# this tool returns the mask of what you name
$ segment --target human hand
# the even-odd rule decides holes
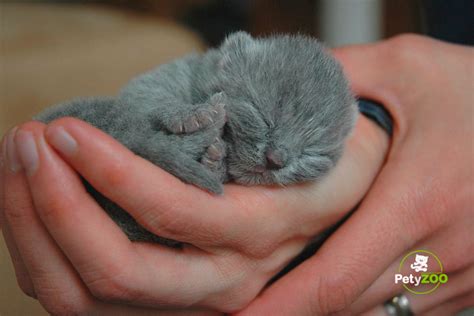
[[[413,311],[417,314],[429,311],[444,302],[448,304],[435,312],[464,308],[473,302],[474,284],[472,280],[474,256],[474,242],[472,238],[473,217],[473,155],[472,142],[473,96],[472,92],[474,52],[472,48],[449,44],[419,36],[405,35],[375,44],[348,47],[335,50],[336,57],[341,61],[356,94],[383,103],[392,114],[395,126],[391,148],[387,160],[372,187],[357,211],[336,231],[316,254],[266,290],[239,315],[323,315],[339,313],[343,315],[357,315],[382,303],[404,290],[400,284],[394,284],[394,275],[403,256],[413,249],[429,249],[438,255],[450,280],[430,298],[408,295]],[[383,309],[377,308],[371,313],[383,313]]]
[[[335,222],[358,202],[366,192],[383,161],[389,143],[383,131],[361,116],[344,154],[334,171],[320,182],[295,185],[285,188],[226,185],[224,196],[213,196],[181,181],[132,153],[104,133],[80,121],[68,118],[59,120],[47,126],[37,122],[28,123],[13,131],[3,141],[2,156],[6,157],[5,166],[1,168],[2,195],[0,201],[3,233],[13,260],[19,285],[25,293],[38,299],[45,309],[54,314],[75,313],[152,313],[157,311],[139,307],[195,309],[196,313],[206,313],[210,310],[229,312],[243,308],[259,293],[268,280],[285,266],[305,245],[309,238]],[[79,174],[98,190],[125,209],[149,230],[159,235],[187,243],[181,251],[156,244],[130,242],[116,225],[84,190]]]

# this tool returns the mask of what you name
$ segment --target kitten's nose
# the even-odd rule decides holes
[[[284,166],[284,161],[281,153],[278,152],[271,149],[270,149],[265,152],[266,159],[266,167],[271,170],[275,170],[280,169]]]

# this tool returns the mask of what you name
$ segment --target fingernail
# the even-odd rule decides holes
[[[26,171],[28,175],[31,175],[37,170],[39,158],[38,157],[38,152],[35,140],[33,135],[31,132],[19,130],[15,138],[15,142],[17,146],[18,153],[20,157],[21,162]]]
[[[77,149],[77,143],[75,139],[61,126],[54,126],[49,128],[47,132],[48,136],[48,142],[56,149],[66,156],[70,156],[76,153]]]
[[[16,127],[11,130],[7,136],[5,147],[8,168],[13,172],[15,173],[21,170],[22,168],[15,145],[14,138],[17,131],[17,127]]]

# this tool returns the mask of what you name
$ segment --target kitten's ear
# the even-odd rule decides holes
[[[227,37],[222,45],[223,50],[224,49],[237,50],[245,50],[248,46],[253,44],[254,40],[251,36],[251,35],[246,32],[242,31],[238,31],[240,32],[233,33],[228,36]]]
[[[222,58],[219,64],[222,68],[231,61],[235,55],[240,55],[250,53],[256,46],[255,44],[256,42],[251,35],[243,31],[238,31],[240,32],[233,33],[227,36],[227,37],[221,46]]]

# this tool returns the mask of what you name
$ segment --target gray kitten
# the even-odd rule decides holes
[[[286,35],[255,39],[242,31],[229,36],[219,48],[210,50],[202,55],[194,54],[159,67],[134,79],[114,98],[93,98],[76,100],[47,110],[37,117],[45,123],[66,115],[80,118],[105,131],[137,154],[147,159],[186,182],[218,194],[223,193],[222,182],[232,181],[246,185],[265,184],[285,184],[320,179],[333,167],[341,155],[345,140],[354,125],[356,114],[356,105],[340,66],[317,40],[301,35]],[[176,247],[179,243],[158,237],[143,229],[125,212],[101,195],[86,183],[89,191],[121,227],[132,241],[155,241]]]

